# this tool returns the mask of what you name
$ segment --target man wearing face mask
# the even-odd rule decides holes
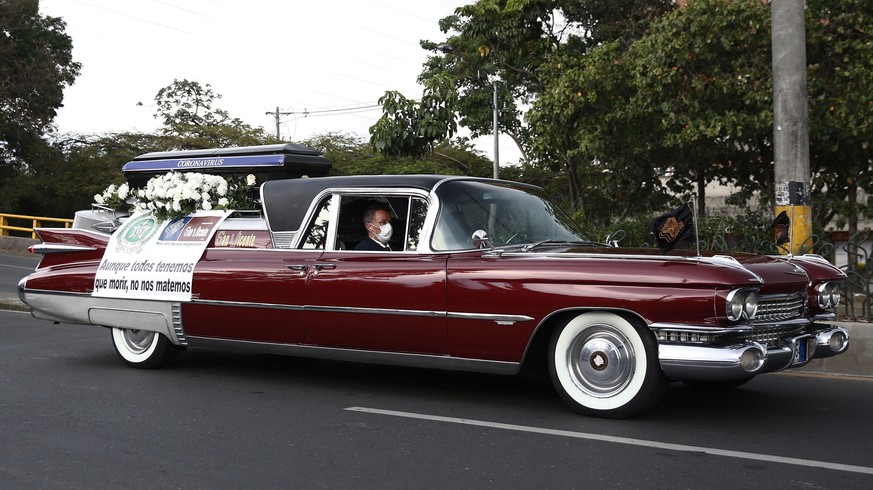
[[[368,233],[368,237],[361,241],[354,249],[356,250],[385,251],[391,250],[388,244],[393,232],[391,225],[391,217],[390,212],[387,207],[382,204],[375,204],[368,207],[364,214],[364,225]]]

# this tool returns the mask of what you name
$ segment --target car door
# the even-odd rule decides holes
[[[383,190],[379,195],[357,191],[336,195],[337,224],[334,241],[312,267],[308,282],[309,303],[306,308],[307,324],[307,342],[317,346],[442,355],[447,354],[445,298],[446,255],[420,253],[417,246],[427,209],[426,195]],[[392,209],[394,233],[390,251],[354,251],[354,241],[366,239],[360,211],[364,202],[379,199]]]
[[[331,201],[329,196],[320,200],[302,237],[295,242],[297,248],[209,248],[195,269],[193,284],[193,301],[182,308],[185,333],[192,336],[277,343],[302,343],[306,334],[305,314],[309,296],[308,283],[310,275],[317,270],[318,261],[323,252],[330,223]]]

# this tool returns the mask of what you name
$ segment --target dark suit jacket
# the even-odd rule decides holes
[[[390,251],[390,248],[382,246],[381,244],[369,237],[367,237],[356,245],[355,250],[376,251]]]

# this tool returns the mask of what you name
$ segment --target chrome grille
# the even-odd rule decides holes
[[[770,346],[778,345],[781,340],[803,330],[803,327],[791,326],[784,326],[780,327],[775,327],[755,328],[751,331],[742,333],[739,338],[745,341],[753,341]]]
[[[756,316],[755,314],[754,323],[765,323],[788,320],[801,317],[804,311],[805,303],[803,295],[796,292],[795,294],[762,296],[759,301]]]

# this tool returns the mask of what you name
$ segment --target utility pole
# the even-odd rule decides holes
[[[493,121],[494,143],[493,172],[493,179],[499,179],[499,130],[498,121],[499,117],[498,106],[498,92],[497,81],[493,81]]]
[[[790,218],[791,241],[785,250],[790,254],[799,253],[801,245],[812,235],[811,196],[809,150],[809,128],[807,96],[805,17],[805,0],[771,0],[773,93],[774,103],[774,154],[775,198],[774,217],[784,210]]]
[[[281,116],[293,114],[293,112],[281,112],[277,105],[275,112],[268,111],[264,114],[269,115],[274,115],[275,119],[276,137],[277,140],[281,140],[280,131],[280,118]]]

